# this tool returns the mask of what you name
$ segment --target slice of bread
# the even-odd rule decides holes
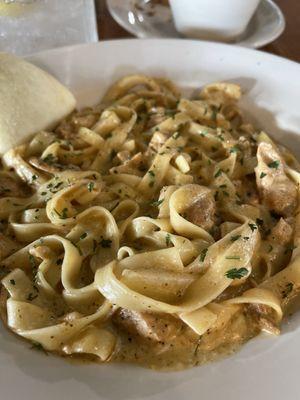
[[[34,65],[19,58],[13,55],[5,53],[0,53],[0,154],[2,154],[11,148],[24,142],[33,134],[41,130],[53,128],[57,123],[71,112],[75,107],[76,102],[72,93],[52,76]]]

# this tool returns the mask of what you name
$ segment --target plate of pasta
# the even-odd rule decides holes
[[[299,78],[299,64],[260,52],[223,44],[174,40],[122,40],[47,51],[20,61],[0,57],[0,74],[18,63],[18,77],[5,93],[6,108],[0,114],[2,164],[0,172],[0,279],[0,385],[2,398],[37,398],[142,399],[220,398],[238,399],[295,397],[297,392],[297,371],[299,367],[299,340],[300,240],[299,197],[300,169]],[[64,88],[41,70],[45,70],[68,88]],[[28,74],[35,77],[30,85],[26,84]]]

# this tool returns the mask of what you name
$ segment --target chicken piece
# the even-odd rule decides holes
[[[19,247],[19,245],[14,241],[8,237],[1,233],[0,234],[0,261],[1,261],[16,251]]]
[[[247,307],[251,315],[261,331],[267,332],[267,333],[275,335],[279,335],[280,331],[275,321],[273,310],[269,307],[263,304],[249,304],[248,307]]]
[[[142,153],[137,153],[130,159],[126,161],[121,165],[114,167],[110,169],[110,173],[118,173],[131,174],[139,176],[143,176],[147,170],[147,166],[145,164],[144,155],[143,157]]]
[[[280,218],[280,219],[271,232],[270,237],[273,241],[283,246],[288,244],[292,239],[293,233],[293,229],[290,224],[289,224],[282,218]]]
[[[296,185],[286,176],[284,162],[279,153],[271,143],[261,142],[258,147],[257,154],[258,165],[255,169],[257,186],[261,197],[265,205],[271,210],[282,216],[291,216],[297,207],[297,190]]]
[[[13,196],[14,197],[25,197],[30,194],[29,192],[29,188],[28,188],[21,182],[17,182],[15,179],[8,175],[0,175],[0,198],[3,197]]]
[[[174,339],[181,331],[183,325],[181,321],[176,319],[173,317],[166,314],[159,314],[145,313],[124,309],[119,309],[114,316],[114,322],[130,333],[150,339],[156,342],[166,341]]]
[[[213,227],[215,223],[216,205],[212,192],[208,189],[207,192],[194,202],[190,207],[186,209],[185,214],[185,218],[196,225],[199,226],[208,231]]]

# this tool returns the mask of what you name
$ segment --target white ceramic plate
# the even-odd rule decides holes
[[[300,342],[300,315],[295,314],[284,327],[282,335],[277,338],[257,338],[251,341],[236,354],[224,360],[181,372],[171,373],[160,373],[129,365],[75,365],[58,358],[31,350],[30,345],[19,340],[9,333],[0,324],[0,400],[70,400],[134,399],[139,400],[242,400],[290,400],[299,398]],[[49,71],[72,89],[81,105],[95,103],[112,81],[126,74],[137,72],[170,77],[187,91],[216,80],[227,80],[240,83],[243,87],[245,95],[242,105],[261,127],[291,147],[300,155],[300,118],[299,114],[300,94],[300,65],[265,53],[239,47],[198,41],[166,40],[121,40],[58,49],[31,56],[30,60]]]
[[[134,35],[140,38],[177,38],[181,37],[175,28],[169,6],[165,6],[150,0],[107,0],[107,4],[110,12],[115,19],[121,26]],[[272,42],[280,36],[285,28],[285,19],[279,7],[271,0],[261,0],[259,7],[251,20],[245,32],[236,40],[235,44],[251,48],[258,48]]]

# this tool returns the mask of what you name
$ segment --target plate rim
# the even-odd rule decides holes
[[[112,39],[94,42],[83,43],[64,46],[40,51],[24,55],[23,58],[29,61],[34,58],[53,53],[63,53],[67,51],[73,51],[73,49],[78,49],[82,47],[98,47],[107,46],[111,44],[115,45],[122,45],[122,44],[139,42],[140,43],[147,42],[151,42],[151,41],[160,43],[169,41],[183,43],[193,43],[200,46],[204,45],[211,46],[222,47],[234,49],[238,49],[238,51],[244,52],[248,52],[257,53],[266,58],[275,59],[278,61],[286,63],[290,63],[298,68],[300,67],[300,63],[294,60],[284,57],[280,55],[268,52],[262,49],[259,49],[247,47],[236,44],[225,43],[213,41],[193,39],[184,39],[184,41],[179,38],[136,38],[122,38]]]

